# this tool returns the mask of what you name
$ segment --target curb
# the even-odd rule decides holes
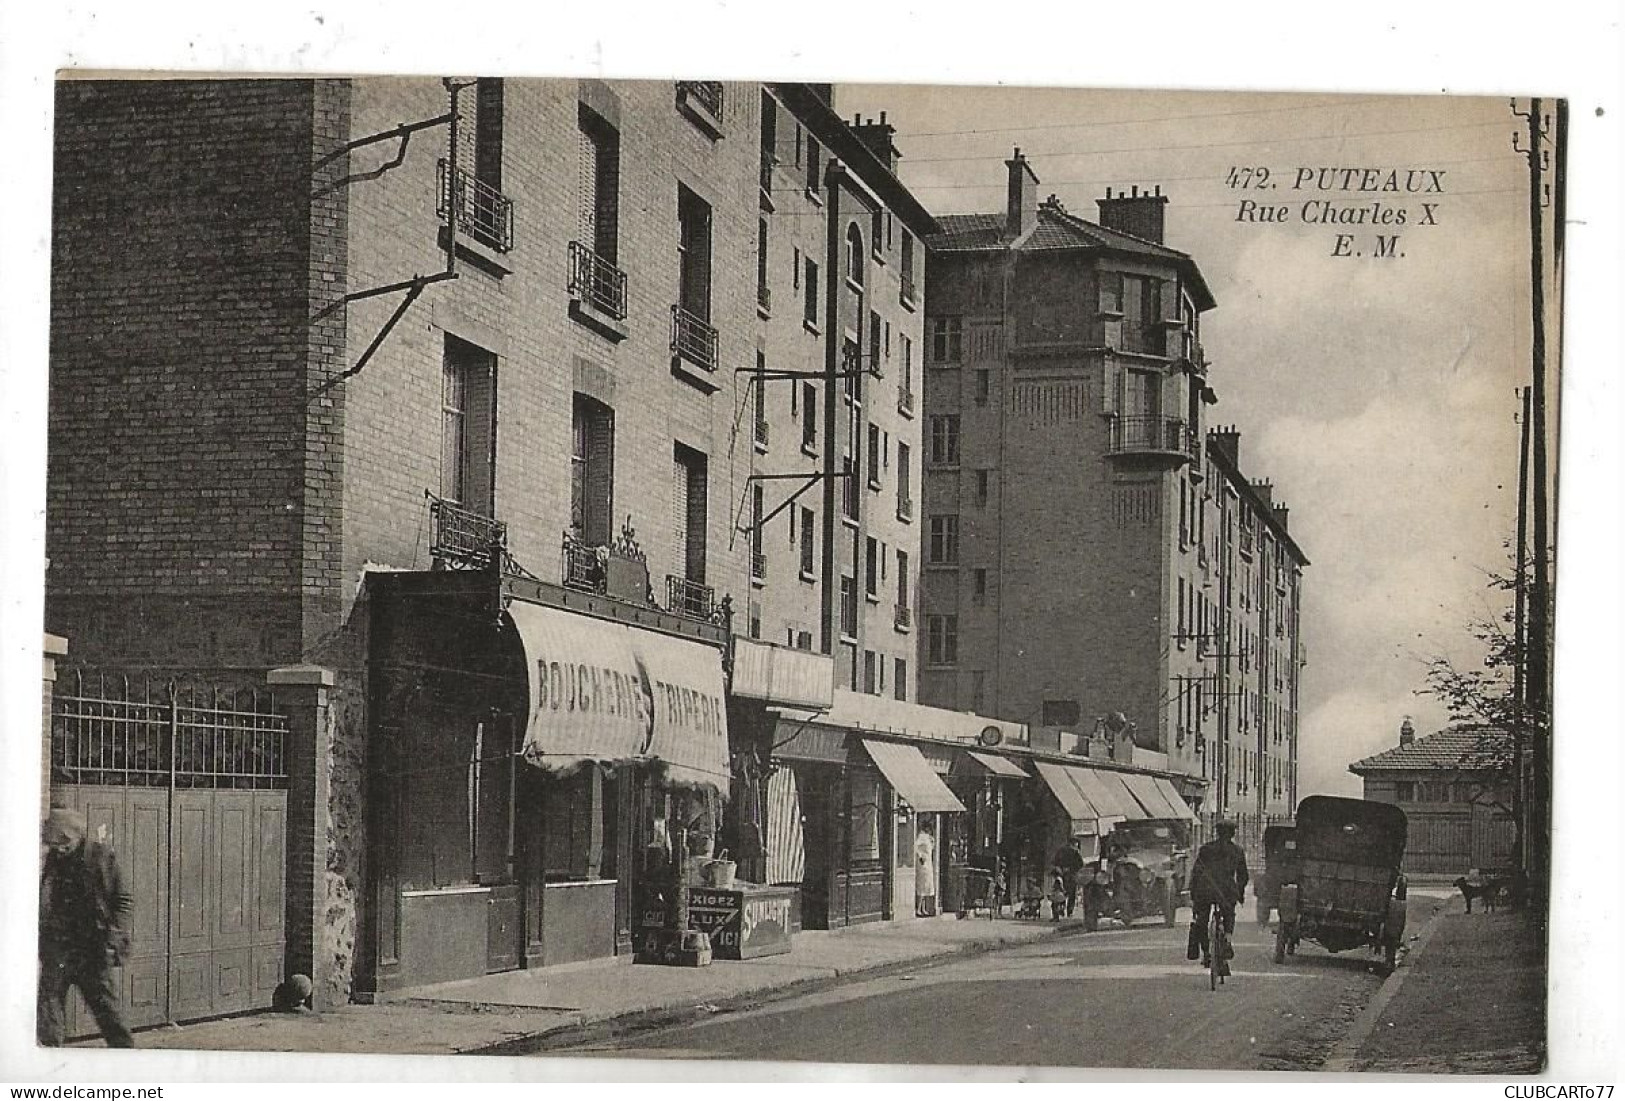
[[[1404,966],[1395,968],[1384,980],[1373,999],[1353,1022],[1341,1040],[1336,1044],[1318,1069],[1328,1073],[1347,1073],[1353,1071],[1358,1051],[1374,1031],[1383,1012],[1397,994],[1439,925],[1439,920],[1448,913],[1448,902],[1443,902],[1427,920],[1413,945],[1407,952]]]
[[[1083,934],[1082,926],[1060,925],[1043,936],[1028,940],[1008,939],[960,944],[911,959],[865,966],[823,968],[820,974],[731,996],[707,1004],[706,1008],[688,1004],[670,1004],[578,1014],[573,1021],[558,1022],[540,1030],[481,1045],[456,1050],[455,1055],[524,1056],[556,1048],[568,1032],[615,1023],[629,1032],[651,1031],[714,1017],[814,991],[856,978],[879,978],[952,959],[973,956],[1018,945],[1037,943],[1058,937]]]

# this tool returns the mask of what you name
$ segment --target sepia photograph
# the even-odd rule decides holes
[[[1155,68],[1114,88],[1073,81],[778,80],[669,60],[673,76],[424,61],[370,72],[66,66],[50,76],[48,282],[39,286],[39,392],[39,551],[10,565],[44,619],[5,632],[42,663],[42,704],[7,799],[38,806],[38,917],[8,902],[34,989],[36,1064],[93,1049],[455,1057],[515,1074],[752,1079],[748,1066],[877,1068],[891,1076],[1146,1071],[1531,1077],[1549,1069],[1552,972],[1579,965],[1551,930],[1574,890],[1553,839],[1569,781],[1553,746],[1616,734],[1618,722],[1555,724],[1559,456],[1572,401],[1564,352],[1571,120],[1592,110],[1557,85],[1496,83],[1497,92],[1192,89]]]

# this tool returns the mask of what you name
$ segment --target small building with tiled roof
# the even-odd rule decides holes
[[[1515,837],[1510,788],[1504,772],[1496,766],[1511,738],[1504,730],[1485,724],[1459,724],[1418,739],[1409,717],[1401,724],[1398,745],[1349,764],[1349,770],[1363,779],[1365,799],[1395,804],[1406,812],[1409,824],[1405,871],[1419,874],[1466,875],[1469,870],[1509,866],[1513,861]]]

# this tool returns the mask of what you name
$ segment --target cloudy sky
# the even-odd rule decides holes
[[[847,118],[887,111],[903,159],[899,174],[933,213],[1003,210],[1007,157],[1019,145],[1035,167],[1042,195],[1056,194],[1070,211],[1093,220],[1106,187],[1159,186],[1168,197],[1166,241],[1196,258],[1219,304],[1204,319],[1204,342],[1219,400],[1210,420],[1241,427],[1243,471],[1275,482],[1277,499],[1291,506],[1291,530],[1310,558],[1302,619],[1310,664],[1304,669],[1300,791],[1359,792],[1347,763],[1392,744],[1405,714],[1429,732],[1446,720],[1437,702],[1417,695],[1426,656],[1477,659],[1463,624],[1494,613],[1484,572],[1500,568],[1516,520],[1517,388],[1529,374],[1527,168],[1510,143],[1513,120],[1507,99],[1182,93],[847,85],[838,90],[837,106]],[[1407,209],[1397,258],[1373,258],[1370,227],[1303,224],[1302,207],[1310,199],[1358,208],[1376,201]],[[1393,194],[1294,189],[1300,169],[1368,167],[1442,185],[1443,193]],[[1284,224],[1239,220],[1241,200],[1288,208]],[[1232,187],[1231,169],[1268,167],[1270,189]],[[1356,257],[1333,257],[1338,231],[1355,234]],[[1428,226],[1421,202],[1437,203]]]

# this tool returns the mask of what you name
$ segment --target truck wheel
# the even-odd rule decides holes
[[[1273,962],[1277,964],[1284,964],[1289,942],[1289,934],[1286,923],[1282,921],[1277,929],[1273,954]]]

